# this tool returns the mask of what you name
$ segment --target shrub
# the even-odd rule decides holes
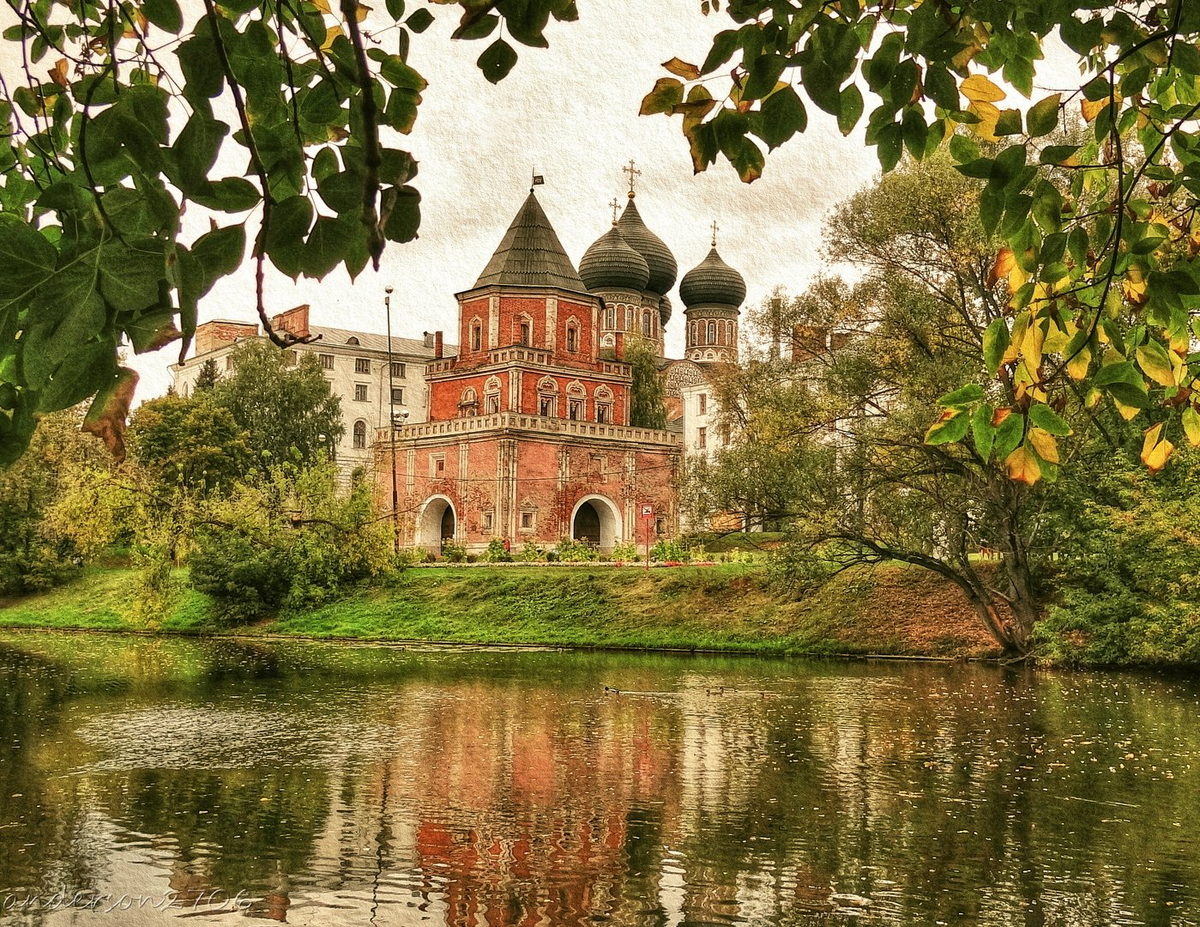
[[[557,559],[564,562],[588,562],[598,560],[599,553],[596,549],[584,542],[563,538],[558,544],[556,548]]]
[[[517,559],[523,562],[539,562],[547,559],[547,552],[531,540],[526,540],[522,549],[517,556]]]
[[[442,556],[447,562],[456,563],[461,563],[466,560],[467,554],[465,547],[453,542],[446,542],[442,548]]]
[[[631,541],[615,545],[612,551],[611,559],[618,562],[634,562],[640,560],[637,550],[636,544]]]
[[[651,561],[685,563],[691,561],[692,557],[691,552],[681,543],[675,540],[661,539],[651,548],[649,556]]]
[[[511,562],[513,558],[504,540],[497,538],[492,538],[489,542],[487,549],[483,555],[482,559],[486,562]]]

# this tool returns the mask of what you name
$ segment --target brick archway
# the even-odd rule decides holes
[[[423,503],[416,523],[416,546],[434,553],[440,553],[445,542],[454,540],[458,532],[458,517],[452,501],[444,495],[433,495]]]
[[[590,540],[597,544],[601,552],[610,552],[622,539],[622,520],[620,510],[609,498],[598,494],[589,494],[578,501],[573,509],[570,522],[572,540]]]

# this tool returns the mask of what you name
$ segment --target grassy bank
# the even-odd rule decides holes
[[[723,563],[717,566],[646,570],[591,567],[469,567],[407,570],[383,585],[362,588],[322,607],[272,618],[248,627],[228,627],[207,597],[185,587],[168,613],[152,621],[136,618],[134,573],[120,569],[89,569],[76,582],[50,592],[0,604],[0,627],[89,629],[197,633],[279,634],[308,637],[612,647],[704,649],[783,654],[878,653],[921,656],[975,656],[989,652],[993,646],[955,588],[924,572],[901,567],[883,567],[835,580],[813,596],[797,600],[780,597],[769,589],[762,566]]]

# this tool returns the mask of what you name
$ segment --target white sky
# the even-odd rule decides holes
[[[647,225],[671,247],[683,274],[707,254],[712,220],[719,222],[719,251],[746,278],[751,304],[780,284],[798,292],[818,269],[820,224],[829,207],[871,179],[878,166],[858,135],[844,140],[831,117],[811,112],[809,131],[770,156],[762,179],[746,187],[724,161],[695,178],[679,118],[638,116],[641,99],[659,77],[668,76],[660,64],[675,55],[698,63],[704,57],[712,35],[731,21],[699,13],[699,0],[582,0],[578,23],[550,23],[547,50],[517,46],[521,60],[497,87],[486,82],[473,63],[490,41],[450,42],[459,8],[430,6],[437,22],[411,43],[410,63],[429,80],[413,134],[395,138],[419,160],[422,220],[419,240],[407,245],[388,244],[378,275],[368,267],[353,284],[338,270],[322,281],[292,281],[269,267],[267,302],[272,313],[308,301],[314,324],[383,332],[383,287],[393,285],[393,334],[413,337],[440,327],[451,341],[458,317],[454,294],[473,285],[527,193],[534,168],[547,182],[536,193],[575,265],[587,247],[610,227],[612,197],[625,201],[623,165],[633,158],[642,172],[637,203]],[[201,321],[214,318],[254,320],[253,278],[247,269],[220,284],[201,302]],[[132,359],[142,375],[139,401],[166,391],[173,351]],[[672,292],[675,313],[667,329],[668,355],[682,356],[682,304]],[[394,51],[394,31],[380,35],[383,49]]]
[[[747,279],[747,306],[759,302],[777,285],[799,293],[822,267],[820,225],[829,209],[878,175],[876,155],[862,143],[862,129],[843,139],[831,117],[809,105],[809,129],[769,155],[763,177],[747,187],[724,160],[695,177],[678,118],[638,116],[640,100],[665,72],[660,64],[676,55],[697,64],[704,59],[714,33],[732,24],[725,15],[702,16],[698,0],[580,0],[580,21],[549,24],[547,50],[518,47],[520,61],[501,85],[488,84],[473,63],[491,41],[451,42],[460,7],[429,5],[437,21],[422,35],[413,37],[409,62],[429,80],[413,134],[384,141],[411,151],[421,164],[415,184],[423,195],[420,239],[408,245],[387,244],[379,274],[367,268],[352,286],[346,273],[337,270],[320,283],[302,278],[295,284],[268,264],[267,305],[271,314],[309,302],[314,324],[383,332],[383,287],[393,285],[393,333],[416,338],[425,330],[444,329],[452,342],[458,317],[454,293],[472,286],[527,193],[532,171],[545,175],[538,197],[576,266],[586,247],[609,228],[614,195],[624,204],[625,177],[620,168],[633,157],[640,169],[638,207],[646,223],[676,254],[680,277],[707,254],[712,220],[719,222],[719,251]],[[201,322],[215,318],[255,321],[253,275],[249,263],[237,274],[220,282],[201,303]],[[142,375],[139,401],[166,392],[176,351],[170,348],[130,360]],[[673,291],[674,314],[667,328],[667,355],[683,355],[682,304]],[[395,51],[395,30],[382,30],[378,38],[384,50]],[[199,0],[182,0],[188,20],[202,10]],[[244,165],[244,155],[229,141],[230,165]],[[1059,65],[1053,77],[1073,84],[1071,72]],[[11,45],[3,57],[6,72],[15,67]],[[34,68],[39,74],[54,63],[49,56]]]

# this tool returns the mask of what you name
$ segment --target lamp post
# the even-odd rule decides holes
[[[394,551],[399,554],[400,544],[400,536],[398,516],[398,489],[396,467],[396,438],[393,376],[394,372],[390,310],[390,297],[394,288],[389,284],[385,289],[385,309],[387,332],[389,429],[391,466],[392,502],[392,516],[394,532]]]

